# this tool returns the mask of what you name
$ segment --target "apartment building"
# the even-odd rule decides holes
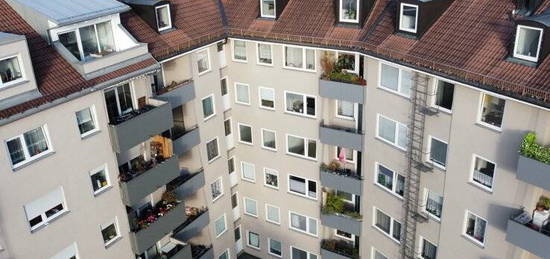
[[[503,258],[524,259],[549,257],[550,232],[548,225],[550,187],[544,146],[550,143],[548,99],[550,1],[393,0],[85,0],[0,0],[0,135],[4,147],[0,151],[0,258],[289,258],[293,259],[342,258]]]

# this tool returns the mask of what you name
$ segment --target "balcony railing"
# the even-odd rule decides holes
[[[326,187],[343,191],[357,195],[362,195],[362,178],[354,171],[350,169],[340,168],[331,168],[330,166],[323,163],[320,167],[320,174],[321,184]]]
[[[186,243],[180,242],[174,239],[171,239],[168,243],[161,248],[161,254],[159,259],[190,259],[192,255],[191,249],[191,245]]]
[[[522,181],[545,189],[550,191],[550,164],[545,163],[522,155],[520,155],[518,160],[517,171],[517,178]]]
[[[363,132],[357,129],[350,128],[331,125],[327,125],[322,122],[319,129],[319,138],[322,143],[335,146],[347,148],[359,151],[363,151]]]
[[[506,239],[509,242],[542,258],[546,258],[550,253],[550,230],[550,226],[548,218],[545,220],[538,219],[534,220],[540,222],[534,222],[533,218],[526,212],[522,212],[520,213],[515,213],[508,221]]]
[[[173,143],[174,153],[180,156],[186,153],[199,144],[200,144],[200,132],[198,126],[194,126],[186,129],[180,129],[172,128],[172,137]]]
[[[323,258],[340,259],[359,259],[359,249],[352,243],[348,241],[331,239],[324,239],[321,243],[321,255]]]
[[[346,101],[354,103],[364,104],[364,97],[365,87],[362,85],[345,82],[341,82],[330,80],[324,79],[320,79],[319,84],[319,92],[320,96],[327,98]]]
[[[338,197],[333,194],[328,194],[325,203],[321,209],[321,221],[323,225],[336,229],[338,229],[359,236],[361,235],[362,221],[362,216],[359,211],[357,211],[353,205],[343,201],[342,199]]]
[[[205,180],[204,171],[201,167],[196,173],[191,173],[185,169],[181,171],[180,176],[172,181],[167,185],[167,189],[175,192],[178,197],[182,199],[194,194],[201,188],[205,185]]]
[[[204,227],[208,225],[210,221],[209,216],[209,212],[207,208],[202,208],[202,209],[191,207],[187,207],[185,211],[187,219],[184,223],[177,227],[174,231],[174,238],[175,238],[181,241],[185,241],[190,239],[200,233]]]
[[[214,258],[213,256],[212,245],[207,246],[203,245],[191,245],[192,257],[194,259],[209,259]]]
[[[156,98],[170,103],[171,107],[174,108],[186,103],[194,99],[196,95],[195,92],[195,88],[193,80],[187,80],[180,82],[174,82],[168,86],[156,89]]]

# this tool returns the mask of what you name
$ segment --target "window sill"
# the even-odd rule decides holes
[[[317,198],[312,198],[308,196],[297,193],[291,191],[287,191],[288,194],[289,192],[289,194],[304,198],[309,199],[307,200],[317,201]]]
[[[274,64],[273,63],[269,64],[270,63],[265,63],[257,62],[257,65],[268,67],[274,67]]]
[[[30,165],[48,157],[55,154],[55,151],[51,150],[53,151],[48,151],[35,157],[21,163],[17,165],[12,167],[12,171],[16,172]]]
[[[112,188],[112,185],[111,185],[104,187],[93,193],[93,196],[96,197],[106,192]]]
[[[200,72],[199,71],[198,76],[200,76],[204,75],[212,71],[212,69],[209,69],[202,72]]]
[[[316,116],[308,115],[301,113],[293,112],[285,110],[284,112],[285,114],[297,116],[311,119],[316,119]]]
[[[298,229],[294,229],[296,228],[289,227],[290,230],[295,232],[303,234],[316,238],[318,238],[318,235],[315,235],[305,231]]]
[[[257,181],[249,179],[242,177],[241,178],[242,180],[247,182],[255,184],[256,182]]]
[[[262,146],[262,149],[273,152],[277,152],[277,149],[275,149],[268,147]]]
[[[275,108],[268,107],[262,106],[260,104],[259,108],[265,110],[272,111],[276,111]]]
[[[118,236],[109,241],[110,242],[105,243],[105,245],[104,245],[106,249],[110,248],[113,245],[121,239],[122,239],[122,236],[118,235]]]
[[[299,68],[287,66],[283,65],[283,69],[291,70],[295,71],[304,72],[315,73],[318,71],[314,70],[311,70],[303,68]]]
[[[472,181],[468,181],[468,185],[469,184],[489,194],[493,194],[493,190],[488,188],[488,187],[483,186]]]
[[[410,96],[405,95],[399,92],[392,89],[387,88],[380,85],[379,84],[377,88],[384,91],[397,96],[406,99],[408,101],[410,101]]]
[[[269,185],[264,183],[264,186],[271,189],[278,191],[280,189],[277,187],[273,187],[275,186]]]
[[[245,106],[251,106],[251,103],[250,102],[248,103],[241,102],[237,101],[235,101],[235,104],[239,104]]]
[[[250,213],[243,212],[243,214],[254,218],[258,218],[258,215],[248,214]]]
[[[428,215],[429,218],[438,223],[441,223],[441,218],[439,218],[437,217],[425,210],[423,210],[424,214],[425,212],[427,216]]]
[[[434,104],[432,105],[431,106],[431,107],[437,109],[439,111],[444,113],[448,115],[452,115],[452,110],[450,110],[446,108],[439,106],[435,104]]]
[[[246,142],[240,140],[238,141],[240,144],[244,144],[248,146],[254,146],[253,141],[252,143]]]
[[[293,157],[299,158],[310,161],[315,162],[317,162],[317,160],[318,159],[314,158],[309,157],[296,154],[295,154],[288,152],[286,154]]]
[[[484,249],[484,244],[480,243],[479,241],[465,234],[461,234],[461,236],[475,245],[483,249]]]
[[[67,211],[62,212],[59,214],[51,218],[47,221],[35,228],[30,230],[31,234],[37,232],[42,229],[45,228],[51,224],[56,221],[60,218],[64,216],[70,212],[70,210],[65,210]]]
[[[220,238],[221,236],[227,232],[227,226],[226,229],[216,236],[216,239]]]
[[[280,222],[276,222],[265,219],[267,220],[265,221],[271,224],[273,224],[279,226],[281,225]]]
[[[208,161],[208,164],[211,164],[212,163],[221,157],[219,154],[218,156],[217,156],[214,158]]]
[[[402,152],[407,152],[407,150],[400,147],[378,136],[375,137],[375,138],[383,143],[392,147]]]
[[[404,199],[404,197],[400,196],[396,193],[393,193],[395,192],[389,190],[384,186],[376,182],[375,181],[374,185],[379,187],[379,188],[393,196],[401,201],[405,200]]]
[[[83,140],[89,138],[95,135],[96,135],[102,131],[97,128],[93,130],[80,135],[82,141]]]
[[[245,60],[235,59],[233,56],[232,61],[234,62],[246,64],[248,63],[248,59]]]
[[[387,237],[394,242],[399,245],[401,245],[401,242],[398,240],[397,240],[390,235],[385,232],[376,226],[374,225],[372,225],[373,228],[382,234]]]
[[[0,91],[6,90],[12,88],[14,88],[27,83],[30,81],[26,79],[20,81],[4,84],[0,84]]]
[[[480,121],[478,121],[474,124],[483,128],[488,129],[494,132],[498,133],[502,133],[502,129],[501,127],[497,127]]]
[[[222,194],[221,194],[217,197],[213,199],[212,198],[212,203],[214,203],[224,196],[223,192]]]
[[[214,114],[210,115],[207,117],[203,118],[203,122],[206,122],[216,116],[215,112]]]

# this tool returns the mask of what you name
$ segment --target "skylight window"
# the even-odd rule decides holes
[[[399,29],[403,31],[411,32],[412,33],[416,33],[417,31],[418,11],[418,7],[419,6],[402,3],[401,5],[400,12],[400,18]]]
[[[260,6],[261,10],[261,17],[268,18],[276,18],[275,5],[275,0],[260,0],[261,2]]]
[[[172,28],[171,18],[170,11],[170,7],[167,3],[166,5],[158,6],[155,8],[156,12],[157,23],[158,31],[163,31]]]
[[[514,50],[514,57],[530,61],[537,62],[539,57],[540,47],[542,39],[543,30],[539,28],[530,27],[519,25],[518,24],[516,34],[516,38]]]
[[[340,22],[345,22],[358,23],[359,21],[358,13],[359,7],[359,0],[339,0],[340,4],[339,10],[340,12]]]

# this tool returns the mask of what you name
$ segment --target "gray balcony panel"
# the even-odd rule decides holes
[[[327,250],[323,248],[321,248],[321,257],[324,259],[348,259],[351,257],[347,257],[331,251]]]
[[[191,246],[189,245],[185,245],[182,249],[175,254],[170,257],[167,258],[169,259],[192,259]]]
[[[353,234],[359,236],[361,235],[362,221],[344,215],[330,214],[321,214],[321,221],[324,226],[326,226]]]
[[[210,220],[209,215],[209,211],[207,211],[202,214],[190,222],[186,225],[182,227],[179,228],[182,228],[175,231],[178,233],[175,233],[174,238],[184,242],[190,239],[200,233],[202,230],[204,228],[209,224]]]
[[[548,255],[550,255],[550,236],[545,235],[535,230],[521,224],[511,219],[508,220],[506,240],[511,243],[519,247],[543,258],[548,258]]]
[[[364,96],[365,86],[353,84],[323,80],[319,80],[319,92],[322,97],[334,99],[363,104],[364,102]]]
[[[362,180],[354,177],[337,174],[330,171],[324,170],[320,170],[320,177],[322,186],[331,188],[361,196],[362,194]]]
[[[120,182],[121,191],[123,199],[126,205],[131,206],[136,204],[142,200],[145,197],[164,185],[165,185],[176,178],[180,175],[179,166],[177,157],[173,156],[145,172],[126,182]]]
[[[173,119],[170,105],[168,103],[150,99],[150,101],[156,103],[156,107],[135,117],[116,125],[109,125],[109,129],[113,145],[114,150],[119,153],[127,150],[145,141],[153,136],[161,133],[173,127]]]
[[[174,89],[158,95],[156,98],[167,102],[171,105],[172,109],[182,105],[192,100],[196,97],[195,90],[194,81],[188,81],[190,82],[185,82],[178,86]]]
[[[358,132],[341,128],[332,127],[324,125],[321,125],[319,131],[319,136],[322,143],[351,149],[359,151],[363,151],[363,135]]]
[[[210,247],[207,251],[200,256],[196,258],[192,258],[195,259],[214,259],[214,253],[212,247]]]
[[[517,169],[517,178],[522,181],[545,189],[550,191],[550,165],[545,163],[540,162],[536,160],[526,157],[520,155],[519,157]]]
[[[180,203],[168,213],[161,217],[155,222],[148,227],[137,232],[131,232],[130,237],[133,249],[136,254],[140,254],[144,252],[153,245],[166,235],[172,232],[174,229],[185,221],[187,217],[185,213],[185,207],[183,203]]]
[[[200,134],[198,126],[178,138],[173,140],[173,145],[174,153],[180,156],[191,150],[191,149],[199,144],[200,144]]]
[[[205,179],[204,172],[202,169],[201,171],[191,174],[193,175],[187,176],[191,178],[186,179],[183,183],[174,190],[178,197],[182,199],[183,199],[190,196],[194,194],[205,185]],[[181,177],[186,177],[185,175]],[[188,172],[185,174],[189,174]],[[183,171],[182,174],[184,174]]]

